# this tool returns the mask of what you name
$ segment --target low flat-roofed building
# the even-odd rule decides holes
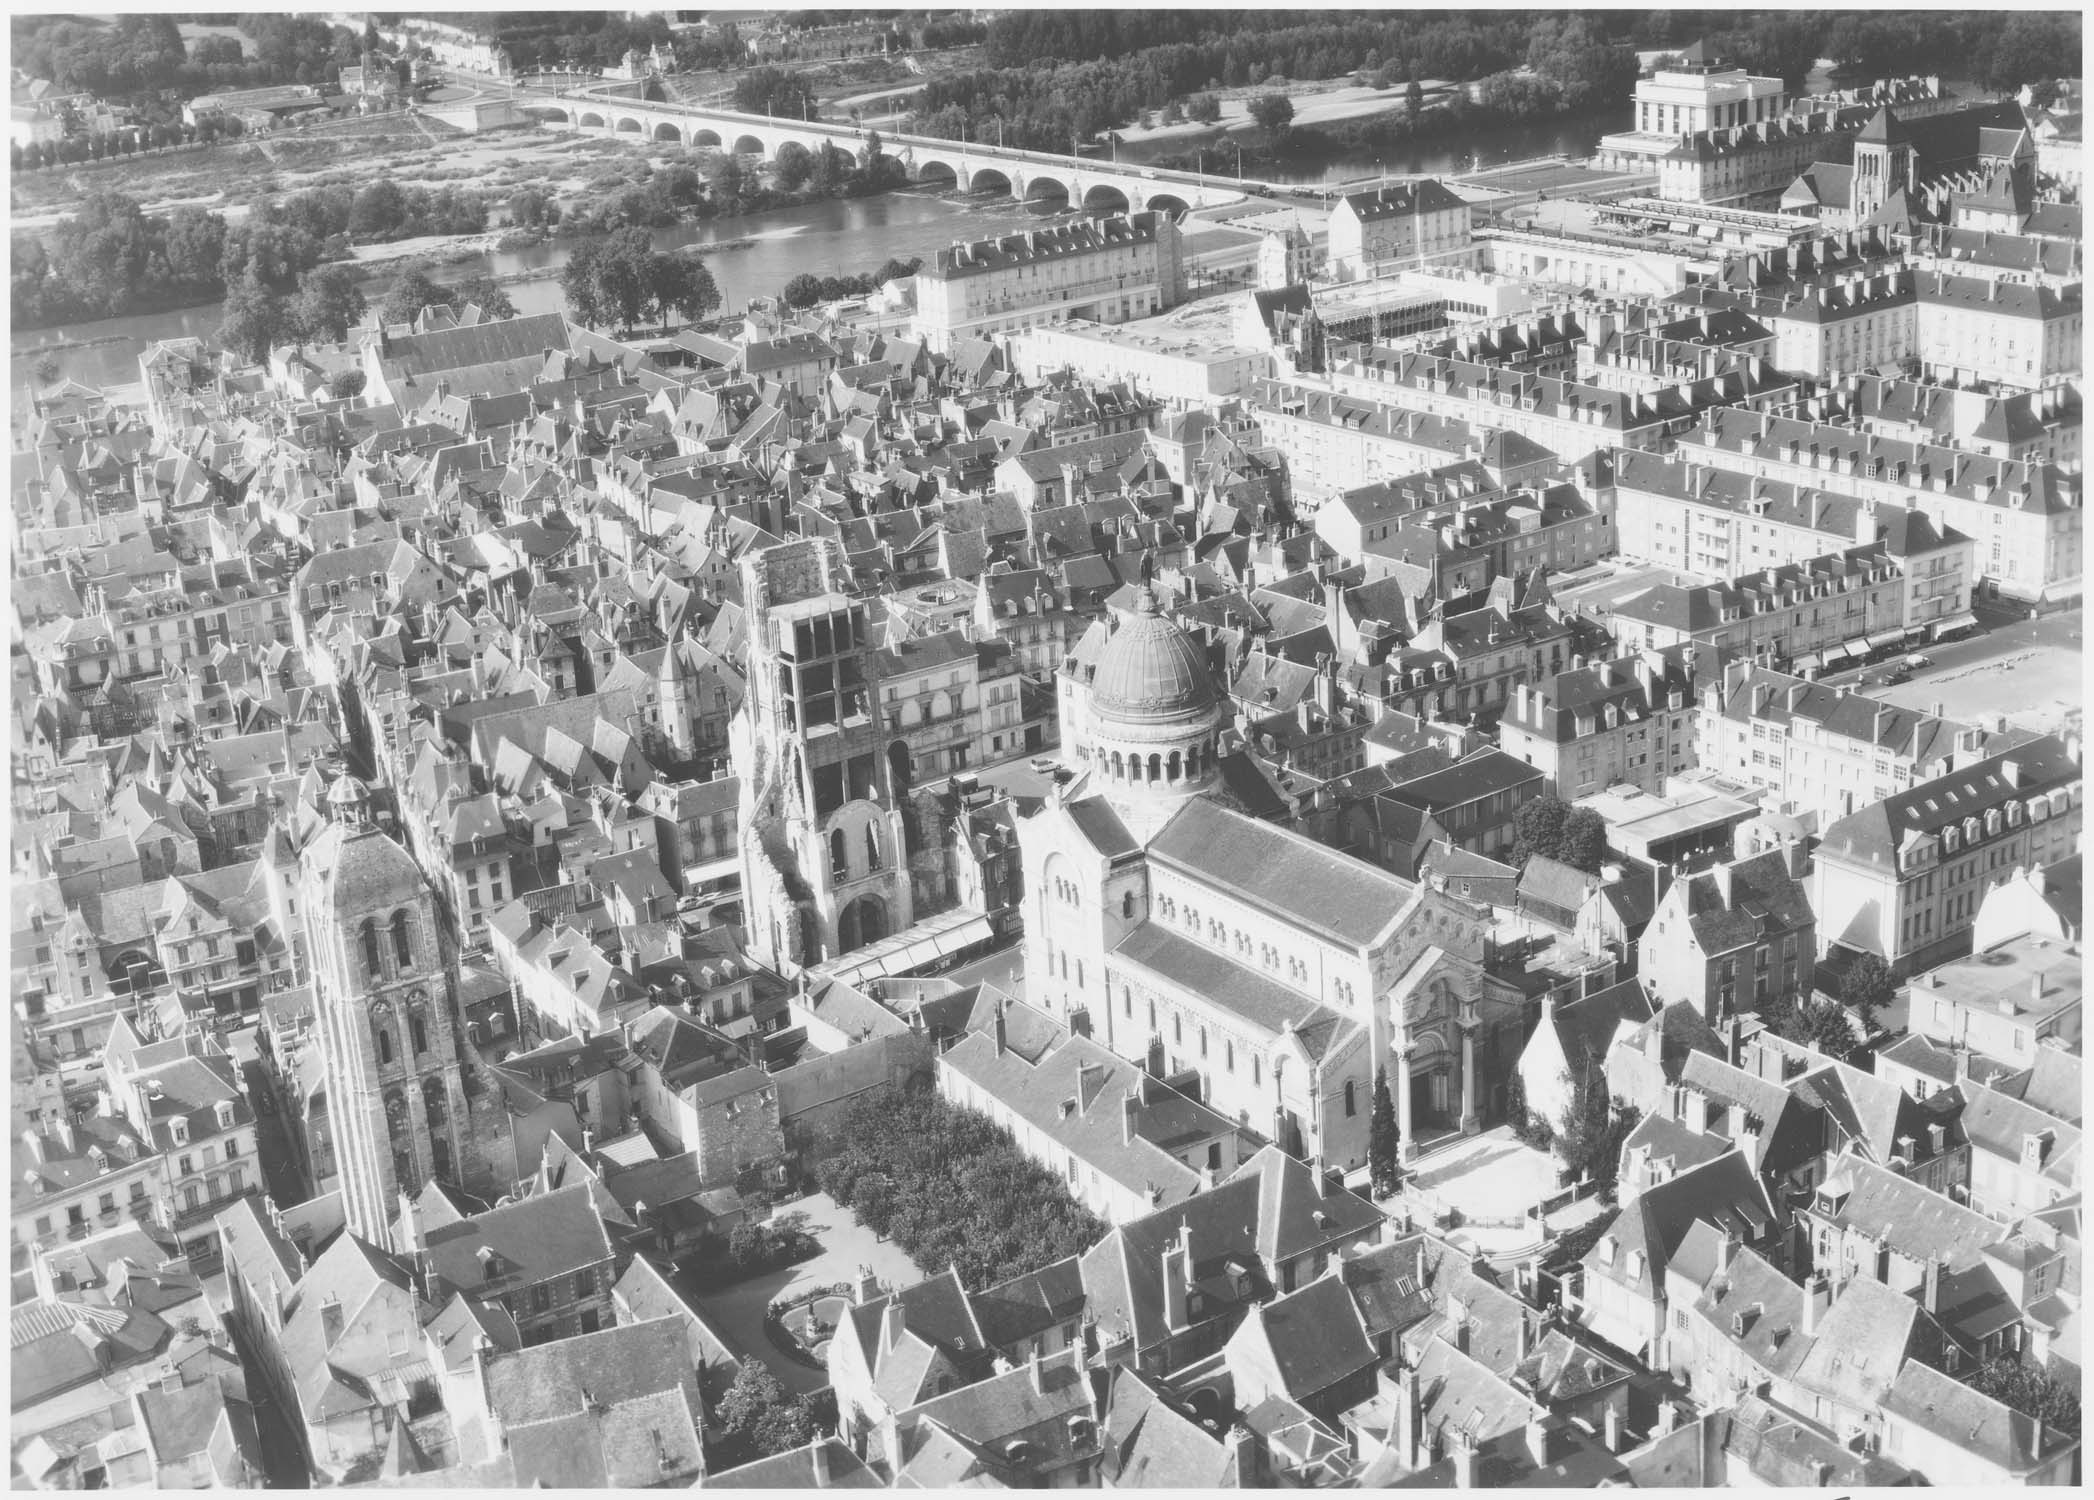
[[[2021,1069],[2033,1065],[2037,1046],[2050,1039],[2075,1046],[2079,1043],[2083,957],[2078,942],[2025,934],[1914,976],[1909,988],[1910,1010],[1908,1024],[1911,1034],[1958,1049],[1966,1049]]]
[[[1640,863],[1678,866],[1706,860],[1712,855],[1729,858],[1738,828],[1760,814],[1755,804],[1678,778],[1668,778],[1663,792],[1655,794],[1623,785],[1576,798],[1577,805],[1597,811],[1607,824],[1607,847]]]
[[[1020,375],[1032,380],[1067,369],[1088,383],[1128,382],[1147,397],[1184,406],[1215,402],[1247,392],[1255,381],[1272,374],[1272,356],[1266,351],[1237,344],[1225,329],[1210,331],[1175,326],[1175,317],[1114,326],[1076,318],[1037,325],[1011,336],[1012,363]]]

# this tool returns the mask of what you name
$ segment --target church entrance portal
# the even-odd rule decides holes
[[[862,895],[845,907],[838,920],[838,953],[847,953],[878,941],[886,935],[886,915],[884,903],[876,896]]]

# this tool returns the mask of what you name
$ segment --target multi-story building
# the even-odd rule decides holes
[[[1852,423],[1870,435],[1905,442],[1959,448],[2005,460],[2076,465],[2082,452],[2083,405],[2076,387],[2066,385],[2031,391],[2006,392],[1877,375],[1846,376],[1837,387],[1778,415],[1807,419],[1813,415]]]
[[[1079,316],[1113,325],[1166,310],[1183,297],[1179,229],[1169,212],[1145,211],[1096,221],[1076,222],[953,246],[941,252],[916,275],[917,332],[934,351],[947,352],[955,342],[1026,327],[1049,319]]]
[[[1680,1002],[1692,1003],[1711,1026],[1746,1010],[1761,1010],[1777,998],[1806,999],[1812,992],[1817,927],[1806,886],[1802,845],[1727,862],[1675,879],[1662,895],[1638,945],[1638,976],[1658,1007]]]
[[[1767,788],[1773,802],[1822,828],[1862,808],[1983,758],[1997,749],[1997,738],[1982,728],[1899,707],[1847,689],[1821,685],[1747,662],[1734,662],[1704,688],[1693,728],[1694,758],[1700,768],[1730,783]]]
[[[1975,576],[1987,592],[2025,601],[2078,597],[2083,573],[2083,486],[2080,476],[2046,463],[1998,458],[1961,448],[1872,436],[1847,425],[1744,411],[1714,411],[1675,438],[1676,459],[1795,486],[1799,493],[1876,501],[1878,506],[1923,511],[1940,531],[1954,531],[1973,540]]]
[[[1614,606],[1609,622],[1622,650],[1661,649],[1684,644],[1707,649],[1722,663],[1740,659],[1811,666],[1846,655],[1849,646],[1866,653],[1872,641],[1893,642],[1907,636],[1907,594],[1886,542],[1878,540],[1812,560],[1775,567],[1727,582],[1702,585],[1659,584]]]
[[[2084,332],[2083,286],[2076,282],[2063,287],[2019,284],[1994,277],[1956,275],[1937,270],[1917,274],[1917,326],[1914,352],[1927,375],[1961,384],[1989,384],[2015,390],[2057,385],[2081,370]]]
[[[1465,419],[1429,415],[1365,397],[1342,395],[1287,381],[1260,381],[1254,390],[1254,410],[1259,436],[1285,458],[1293,493],[1304,510],[1317,509],[1332,496],[1442,467],[1469,456],[1474,436]]]
[[[400,1251],[439,1288],[501,1306],[525,1346],[591,1333],[616,1321],[611,1298],[617,1275],[609,1236],[589,1185],[581,1184],[509,1200],[469,1217],[431,1216],[423,1203],[411,1200],[398,1205]]]
[[[882,728],[899,796],[914,786],[959,771],[1005,759],[1025,748],[1020,670],[1014,654],[999,642],[977,643],[958,629],[904,640],[876,653]]]
[[[1567,463],[1578,463],[1604,447],[1654,448],[1709,409],[1725,407],[1751,408],[1795,399],[1797,381],[1772,369],[1736,371],[1651,392],[1633,393],[1482,363],[1380,346],[1348,349],[1334,356],[1322,384],[1342,395],[1509,431],[1536,442]]]
[[[1327,261],[1338,280],[1353,281],[1464,254],[1470,246],[1471,211],[1468,203],[1434,178],[1420,178],[1343,196],[1330,213]]]
[[[1913,1034],[1955,1049],[1966,1050],[2017,1069],[2028,1068],[2046,1043],[2076,1049],[2081,1038],[2082,958],[2077,940],[2021,934],[1993,945],[1970,957],[1955,959],[1915,975],[1910,982],[1908,1027]]]
[[[1588,666],[1580,664],[1517,686],[1498,723],[1500,749],[1542,772],[1549,792],[1568,801],[1622,783],[1651,793],[1662,790],[1668,777],[1696,766],[1691,646],[1642,652]]]
[[[1992,884],[2016,867],[2049,863],[2075,853],[2083,822],[2083,793],[2078,750],[2049,735],[1999,752],[1848,814],[1825,829],[1814,859],[1812,891],[1821,957],[1835,949],[1877,955],[1902,976],[1967,952],[1977,907]]]
[[[1615,463],[1614,526],[1623,558],[1708,576],[1733,579],[1757,570],[1800,563],[1879,540],[1906,581],[1905,631],[1934,634],[1966,624],[1975,576],[1975,543],[1966,535],[1940,527],[1924,512],[1822,493],[1813,488],[1624,451]]]
[[[732,757],[741,785],[742,884],[752,953],[768,966],[790,970],[840,955],[907,928],[913,921],[901,789],[910,778],[907,744],[883,731],[880,657],[865,603],[846,593],[843,548],[831,537],[794,541],[751,555],[743,563],[743,596],[749,630],[749,689],[732,734]]]

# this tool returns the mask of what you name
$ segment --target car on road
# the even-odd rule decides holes
[[[1862,687],[1894,686],[1909,680],[1910,672],[1901,665],[1895,664],[1889,666],[1871,669],[1863,673],[1859,680]]]
[[[1903,659],[1903,664],[1906,669],[1916,671],[1933,665],[1932,658],[1924,653],[1909,653]]]

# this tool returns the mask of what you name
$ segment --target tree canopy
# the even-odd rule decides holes
[[[1106,1227],[1070,1196],[1063,1180],[1022,1153],[1002,1129],[981,1114],[956,1107],[929,1090],[861,1096],[850,1108],[837,1135],[843,1146],[816,1167],[820,1186],[876,1233],[888,1235],[921,1266],[957,1265],[963,1284],[990,1286],[1090,1248]]]

